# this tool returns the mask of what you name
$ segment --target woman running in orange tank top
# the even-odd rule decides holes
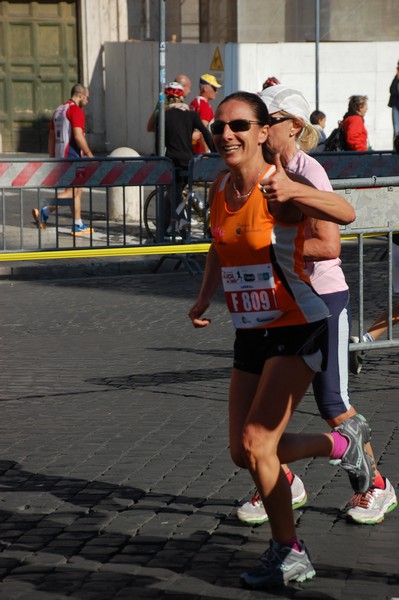
[[[229,395],[229,427],[231,456],[237,465],[250,471],[269,516],[273,539],[258,566],[241,575],[243,585],[254,588],[284,585],[291,580],[305,581],[315,575],[306,547],[296,537],[291,500],[291,490],[281,464],[308,457],[336,455],[339,450],[333,433],[311,434],[287,434],[284,430],[317,371],[322,370],[325,360],[328,309],[313,291],[303,268],[303,242],[307,216],[347,224],[355,219],[353,208],[342,197],[332,192],[322,192],[288,179],[277,156],[275,169],[265,161],[263,152],[269,129],[269,116],[266,106],[257,95],[238,91],[224,99],[217,109],[212,130],[215,145],[226,165],[228,173],[221,175],[211,188],[210,198],[213,241],[210,248],[200,292],[188,315],[195,328],[210,325],[210,319],[203,317],[219,284],[223,282],[227,303],[236,331],[234,362]]]

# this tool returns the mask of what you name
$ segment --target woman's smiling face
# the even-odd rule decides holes
[[[237,99],[233,99],[221,104],[216,111],[215,118],[215,122],[224,122],[225,125],[222,133],[214,135],[213,137],[216,148],[227,165],[232,165],[239,164],[243,161],[253,159],[261,149],[261,144],[267,139],[268,129],[268,125],[260,125],[251,105],[242,100]],[[249,122],[249,129],[245,131],[234,131],[230,128],[229,123],[236,120],[243,120]]]

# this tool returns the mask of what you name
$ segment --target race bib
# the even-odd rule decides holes
[[[232,319],[235,328],[253,328],[265,326],[280,317],[282,312],[278,307],[276,299],[274,278],[272,264],[266,264],[235,267],[222,267],[222,279],[227,303]]]

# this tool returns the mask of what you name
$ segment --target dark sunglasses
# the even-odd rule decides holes
[[[291,117],[286,117],[282,116],[274,117],[270,116],[269,119],[269,125],[272,126],[281,122],[289,120],[293,120],[292,119]]]
[[[214,135],[220,135],[224,133],[225,126],[229,124],[229,127],[234,133],[248,131],[252,124],[256,124],[261,125],[261,123],[257,121],[251,120],[241,119],[237,119],[229,122],[221,121],[221,120],[213,122],[210,127],[211,131]]]

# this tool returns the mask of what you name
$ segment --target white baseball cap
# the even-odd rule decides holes
[[[272,114],[281,111],[283,111],[302,119],[308,124],[310,120],[310,108],[306,99],[300,91],[288,87],[280,84],[269,87],[261,91],[259,95],[267,107],[269,114]]]

